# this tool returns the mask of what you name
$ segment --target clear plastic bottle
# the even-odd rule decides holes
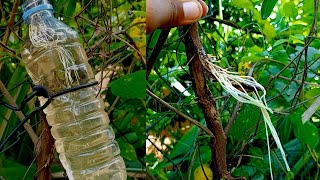
[[[69,179],[82,180],[121,180],[126,179],[126,168],[117,143],[114,139],[114,133],[112,129],[109,125],[109,119],[107,114],[104,110],[104,101],[100,98],[95,98],[99,89],[95,86],[86,88],[62,95],[57,97],[45,110],[48,122],[52,127],[51,132],[55,140],[55,146],[62,164],[66,171]],[[53,16],[53,9],[47,0],[26,0],[22,6],[24,13],[23,17],[28,25],[29,31],[24,48],[22,53],[22,57],[26,65],[27,71],[35,84],[45,86],[50,93],[56,93],[63,90],[89,83],[94,81],[94,75],[90,66],[84,50],[79,41],[78,34],[76,32]],[[39,97],[41,104],[44,104],[47,99]]]

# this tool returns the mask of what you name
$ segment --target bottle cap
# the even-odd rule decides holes
[[[24,10],[23,16],[22,16],[25,21],[31,14],[32,14],[39,11],[44,10],[52,10],[53,12],[53,6],[50,4],[45,0],[36,0],[31,2],[26,1],[22,6],[23,12]]]

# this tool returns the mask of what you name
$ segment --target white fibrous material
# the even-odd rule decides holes
[[[286,156],[282,146],[281,142],[275,129],[272,123],[268,111],[273,114],[273,112],[267,105],[265,97],[266,95],[266,91],[264,87],[256,81],[253,77],[247,76],[239,76],[238,73],[228,71],[210,62],[209,58],[205,56],[204,50],[200,51],[201,62],[204,68],[208,71],[209,75],[214,77],[220,84],[223,88],[225,90],[230,94],[236,99],[241,102],[251,104],[259,107],[263,116],[266,127],[269,127],[271,133],[276,143],[276,144],[280,151],[284,161],[287,171],[290,171],[290,168],[286,160]],[[272,179],[271,159],[270,152],[270,147],[267,128],[266,130],[269,162],[271,175]],[[250,87],[254,90],[251,96],[250,96],[244,87],[244,86]],[[259,90],[263,93],[260,96],[258,90]],[[237,88],[233,85],[236,85],[240,88]]]
[[[71,74],[71,70],[69,67],[75,66],[75,62],[73,57],[71,53],[67,49],[62,46],[64,45],[58,45],[66,42],[67,37],[63,33],[55,32],[55,30],[51,28],[46,26],[47,25],[43,22],[31,22],[30,26],[29,27],[29,34],[32,45],[38,48],[43,48],[54,47],[57,52],[58,50],[59,58],[59,59],[63,66],[65,71],[65,74],[66,84],[69,89],[73,83],[73,79]],[[74,72],[76,80],[79,86],[79,79],[80,79],[77,71],[75,70]]]

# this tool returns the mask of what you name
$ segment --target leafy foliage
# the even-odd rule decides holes
[[[264,0],[237,0],[223,1],[220,8],[218,1],[208,0],[209,10],[208,15],[199,21],[200,38],[207,53],[217,60],[216,64],[231,71],[235,71],[242,75],[252,74],[255,79],[267,89],[267,105],[275,111],[270,117],[276,128],[286,152],[288,161],[292,171],[286,173],[279,151],[271,139],[271,148],[272,168],[275,179],[319,179],[319,122],[320,117],[319,110],[303,125],[301,116],[319,96],[319,73],[320,67],[319,54],[320,42],[318,37],[319,33],[313,30],[319,28],[312,22],[319,21],[319,17],[315,16],[314,1],[290,0],[272,1]],[[185,131],[194,127],[178,116],[173,114],[161,105],[149,99],[147,103],[147,128],[149,136],[147,140],[153,142],[147,152],[147,162],[150,173],[157,179],[187,179],[194,176],[195,162],[203,164],[207,163],[212,155],[208,147],[209,137],[202,131],[192,135]],[[148,87],[157,95],[184,113],[205,125],[204,115],[200,108],[191,82],[185,48],[182,41],[184,35],[179,27],[170,30],[169,36],[158,57],[154,67],[150,74]],[[268,163],[265,127],[258,108],[248,105],[242,105],[240,109],[236,110],[237,116],[227,137],[227,156],[228,170],[235,176],[241,176],[250,179],[270,179],[270,173]],[[230,95],[225,93],[217,82],[208,82],[211,90],[215,97],[217,106],[223,126],[227,125],[234,111],[236,102]],[[149,57],[161,34],[161,30],[157,30],[147,38],[148,43],[147,50]],[[183,139],[195,139],[196,143],[181,151]],[[218,12],[223,7],[223,21]],[[177,152],[181,152],[178,157],[171,155]],[[209,153],[203,158],[203,153]],[[206,152],[201,151],[205,147]]]
[[[100,81],[100,96],[105,100],[106,108],[111,120],[110,124],[114,129],[121,151],[129,172],[144,173],[145,141],[145,104],[143,100],[145,96],[145,73],[144,69],[145,53],[145,1],[127,1],[123,0],[111,1],[85,0],[80,1],[68,0],[64,1],[52,0],[55,16],[68,25],[79,32],[79,36],[88,56],[90,63],[96,74],[96,79]],[[0,80],[5,84],[11,95],[19,106],[24,98],[32,92],[30,85],[31,81],[26,72],[24,65],[19,56],[23,48],[23,40],[27,33],[27,26],[23,24],[20,4],[16,13],[12,30],[8,39],[8,43],[4,44],[7,49],[0,46]],[[0,153],[0,177],[6,179],[32,179],[38,170],[34,161],[34,147],[28,135],[22,130],[6,145],[5,151]],[[11,133],[19,121],[14,112],[0,105],[0,142]],[[5,0],[0,2],[0,40],[4,42],[8,22],[15,2],[22,2],[15,0]],[[35,98],[24,108],[23,113],[27,114],[34,110],[39,104]],[[29,122],[40,136],[41,130],[39,123],[39,116],[34,116]],[[59,172],[63,171],[57,155],[54,156],[56,162],[52,164],[51,172]],[[0,101],[7,102],[1,92]]]
[[[139,98],[144,99],[145,97],[145,91],[146,87],[145,78],[145,72],[143,69],[142,71],[138,71],[134,73],[124,76],[123,76],[110,84],[111,92],[115,95],[126,98]]]

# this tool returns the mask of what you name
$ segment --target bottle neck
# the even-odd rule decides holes
[[[25,20],[25,22],[29,25],[34,22],[41,21],[45,20],[46,19],[54,17],[53,14],[52,10],[41,10],[36,12],[35,12],[27,17]]]

